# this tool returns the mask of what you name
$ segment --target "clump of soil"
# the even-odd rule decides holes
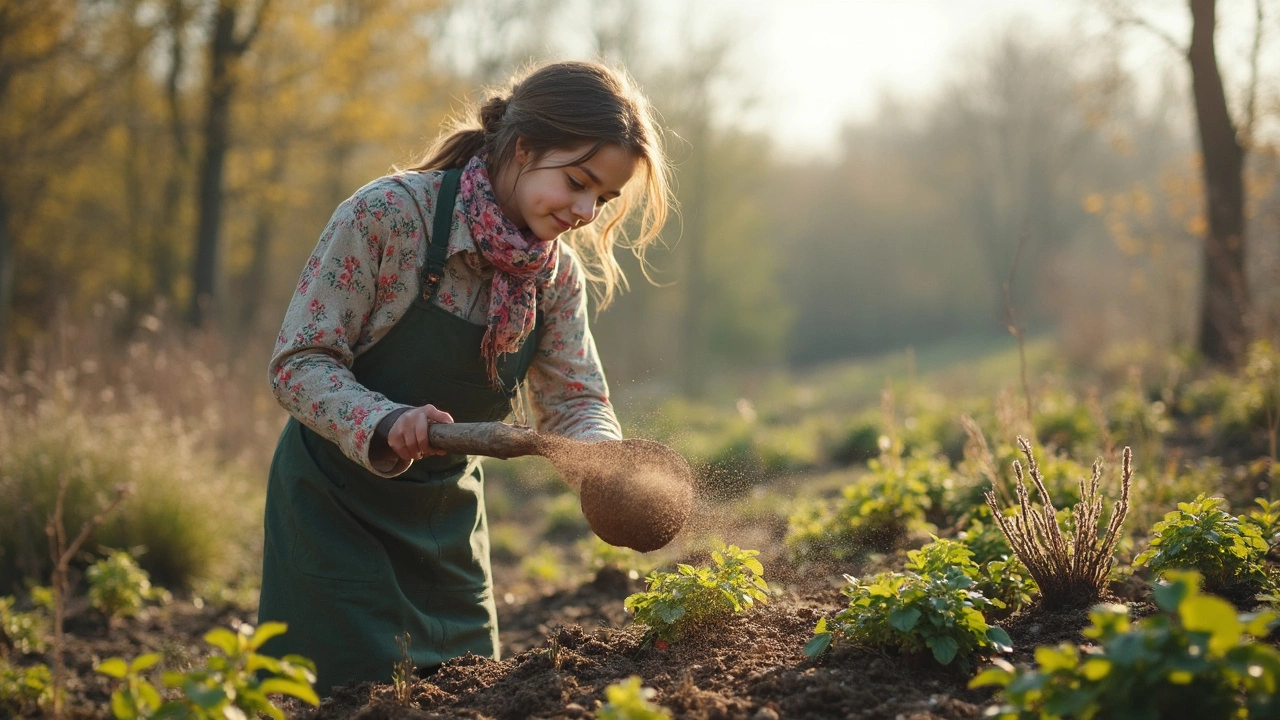
[[[632,439],[585,444],[548,438],[540,450],[570,485],[578,489],[582,511],[594,533],[607,543],[646,552],[663,548],[677,535],[690,515],[693,505],[692,472],[686,461],[665,444],[641,439]]]

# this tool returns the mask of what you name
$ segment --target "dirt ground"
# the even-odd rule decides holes
[[[740,718],[752,720],[822,718],[978,718],[990,693],[967,690],[965,674],[937,665],[930,656],[907,657],[839,645],[816,662],[804,658],[802,649],[820,615],[832,615],[844,604],[836,589],[792,591],[714,628],[662,649],[643,642],[643,628],[630,625],[621,601],[643,584],[618,570],[604,570],[589,582],[543,593],[524,602],[499,603],[505,659],[501,662],[471,656],[455,659],[413,685],[408,707],[395,702],[392,686],[367,683],[339,688],[317,708],[292,703],[286,706],[289,716],[307,720],[350,718],[593,718],[608,685],[636,674],[657,691],[653,699],[678,718]],[[68,623],[69,691],[74,717],[108,717],[111,680],[92,671],[96,661],[111,656],[134,657],[144,652],[163,652],[166,667],[181,669],[203,661],[200,637],[211,628],[252,620],[251,614],[231,608],[200,608],[183,599],[112,628],[90,609],[75,613]],[[1079,630],[1087,624],[1086,613],[1046,614],[1033,609],[1004,620],[1017,648],[1013,661],[1029,662],[1035,644],[1079,639]]]

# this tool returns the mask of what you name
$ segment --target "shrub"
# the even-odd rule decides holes
[[[31,654],[43,652],[47,649],[46,637],[49,631],[45,617],[35,612],[20,612],[14,609],[16,601],[12,596],[0,597],[0,652],[0,657],[8,656],[10,649],[20,654]]]
[[[976,656],[991,650],[1002,652],[1011,650],[1011,640],[1002,629],[988,625],[982,611],[992,604],[973,588],[973,580],[961,567],[951,566],[942,571],[923,575],[914,572],[877,574],[868,583],[849,576],[843,593],[850,598],[849,605],[828,623],[825,617],[819,620],[812,639],[804,646],[804,653],[812,659],[824,652],[838,638],[878,648],[894,649],[914,654],[928,648],[937,662],[946,665],[953,661],[966,670]]]
[[[1080,450],[1090,451],[1099,447],[1100,429],[1087,404],[1079,402],[1074,396],[1062,391],[1043,393],[1039,400],[1034,417],[1035,434],[1046,446],[1053,446],[1067,451]]]
[[[1173,569],[1190,569],[1200,573],[1207,591],[1222,594],[1237,600],[1248,598],[1268,588],[1270,581],[1264,558],[1269,548],[1256,525],[1231,515],[1223,507],[1224,499],[1199,495],[1194,501],[1181,503],[1153,527],[1153,535],[1149,548],[1134,559],[1135,564],[1148,566],[1159,575]]]
[[[879,452],[879,439],[882,433],[879,423],[869,420],[862,420],[851,423],[829,440],[824,452],[833,463],[844,466],[863,463],[875,457]]]
[[[1043,603],[1050,608],[1073,607],[1097,602],[1105,588],[1121,526],[1127,512],[1132,473],[1130,448],[1124,448],[1120,501],[1114,504],[1104,537],[1098,537],[1103,501],[1097,490],[1101,475],[1101,460],[1095,462],[1090,482],[1079,481],[1080,500],[1067,515],[1070,531],[1064,533],[1028,441],[1018,437],[1028,468],[1028,472],[1037,489],[1040,501],[1040,509],[1033,509],[1020,462],[1014,461],[1018,513],[1007,517],[999,506],[994,491],[987,494],[988,505],[1015,554],[1024,564],[1040,589]]]
[[[679,563],[675,573],[653,572],[647,578],[648,590],[630,595],[624,601],[625,608],[634,614],[634,622],[647,626],[650,637],[665,641],[675,641],[690,631],[720,620],[731,614],[748,609],[756,602],[767,602],[769,588],[763,576],[763,567],[757,559],[758,551],[740,549],[734,544],[711,553],[713,565],[697,567]]]
[[[659,706],[650,701],[656,692],[651,688],[643,687],[639,676],[632,676],[625,680],[610,684],[605,690],[606,700],[597,711],[596,716],[600,720],[668,720],[671,716]]]
[[[1162,612],[1131,625],[1126,607],[1119,605],[1099,605],[1090,612],[1091,626],[1082,632],[1095,643],[1081,652],[1073,643],[1038,647],[1035,652],[1037,667],[1016,669],[1004,662],[984,671],[972,680],[969,687],[995,686],[1003,689],[1004,701],[990,716],[1008,720],[1106,717],[1144,719],[1182,717],[1209,720],[1243,717],[1276,717],[1280,707],[1276,692],[1280,679],[1280,652],[1250,637],[1264,637],[1275,620],[1273,613],[1239,614],[1226,601],[1201,593],[1196,573],[1170,573],[1168,583],[1155,587],[1155,599]]]
[[[899,546],[910,530],[925,527],[925,513],[933,506],[935,496],[944,486],[951,469],[944,461],[929,457],[915,456],[906,459],[887,453],[869,463],[871,472],[843,489],[841,498],[828,505],[803,507],[790,517],[786,543],[798,560],[855,560],[867,551],[889,551]]]
[[[269,639],[285,632],[286,624],[270,621],[256,628],[244,623],[236,632],[217,627],[203,637],[216,650],[203,667],[186,672],[165,672],[161,678],[166,687],[182,690],[180,698],[162,702],[158,690],[141,675],[161,660],[158,653],[147,654],[127,662],[120,658],[106,659],[98,667],[98,672],[126,682],[112,693],[112,710],[117,720],[132,720],[136,718],[176,717],[209,720],[237,717],[256,717],[258,713],[264,713],[277,720],[284,720],[284,713],[267,697],[274,694],[290,696],[313,705],[320,704],[312,685],[315,679],[315,665],[308,659],[292,654],[279,659],[257,654],[257,649]]]
[[[28,408],[11,399],[0,408],[0,477],[9,480],[0,490],[0,585],[14,583],[23,578],[48,578],[49,564],[45,520],[52,515],[60,477],[69,481],[64,511],[66,526],[80,527],[101,508],[99,497],[124,484],[137,490],[88,540],[90,544],[114,547],[146,547],[142,564],[153,577],[171,586],[186,586],[198,577],[230,573],[241,560],[235,553],[252,551],[237,544],[260,533],[261,496],[242,469],[219,461],[213,453],[200,447],[200,433],[163,416],[156,407],[142,400],[125,410],[88,414],[66,398],[41,401]]]
[[[0,710],[10,717],[23,716],[33,709],[45,709],[52,705],[54,689],[49,668],[43,664],[22,668],[15,667],[0,658]]]
[[[130,553],[114,549],[104,558],[91,565],[86,572],[89,588],[88,594],[91,605],[112,620],[135,616],[147,600],[163,600],[167,595],[165,589],[151,586],[149,574],[138,565]]]

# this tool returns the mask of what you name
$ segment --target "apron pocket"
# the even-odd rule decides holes
[[[351,514],[332,490],[315,486],[306,478],[296,478],[291,483],[293,491],[288,499],[294,527],[293,562],[300,573],[324,579],[360,582],[372,582],[382,575],[383,553],[381,546]]]

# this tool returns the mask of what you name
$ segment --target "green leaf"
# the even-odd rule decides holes
[[[820,617],[820,618],[815,627],[814,632],[816,634],[822,634],[827,633],[827,623],[825,617]]]
[[[1091,681],[1096,681],[1100,680],[1108,675],[1111,669],[1111,662],[1104,658],[1090,658],[1083,663],[1080,672],[1085,678]]]
[[[763,576],[764,570],[762,563],[758,560],[754,558],[746,558],[743,562],[744,566],[751,570],[754,573],[759,576]]]
[[[1074,670],[1078,664],[1078,652],[1074,645],[1064,644],[1057,647],[1043,646],[1037,647],[1034,652],[1035,659],[1041,672],[1052,673],[1061,670]]]
[[[205,642],[220,649],[227,655],[233,655],[237,653],[239,647],[237,635],[225,628],[214,628],[207,633],[204,637]]]
[[[906,607],[908,608],[898,608],[889,613],[888,621],[891,626],[900,631],[905,633],[911,631],[916,625],[921,615],[920,611],[914,608]],[[943,661],[945,665],[947,661]]]
[[[1211,653],[1215,656],[1220,656],[1240,642],[1242,627],[1237,618],[1234,606],[1222,599],[1208,595],[1198,595],[1186,599],[1179,607],[1179,613],[1184,627],[1189,631],[1202,631],[1210,634],[1209,644]]]
[[[279,693],[297,698],[315,706],[319,705],[320,700],[313,688],[308,685],[289,680],[273,678],[264,681],[258,689],[264,694]]]
[[[128,672],[128,665],[124,659],[117,657],[112,657],[101,662],[97,668],[97,672],[117,679],[121,679],[125,678]]]
[[[1001,628],[992,626],[987,629],[986,636],[991,643],[994,649],[998,652],[1006,653],[1013,651],[1012,641],[1007,632]]]
[[[926,645],[930,647],[935,658],[941,664],[946,665],[950,663],[955,657],[959,649],[959,646],[956,640],[948,636],[936,636],[930,638],[926,641]]]
[[[1013,674],[1006,670],[996,667],[989,667],[981,672],[970,681],[968,685],[970,689],[987,686],[996,686],[1003,687],[1007,686],[1013,677]]]
[[[129,664],[129,671],[134,674],[139,674],[157,664],[161,659],[162,655],[159,653],[147,653],[136,658]]]
[[[269,621],[260,625],[254,632],[250,641],[248,649],[255,650],[262,646],[265,642],[274,637],[284,634],[287,630],[287,624],[282,622]]]
[[[197,682],[189,680],[182,684],[182,688],[187,697],[199,707],[206,711],[211,711],[227,700],[227,696],[221,687],[207,687]]]
[[[139,716],[131,698],[126,697],[124,690],[115,690],[111,696],[111,702],[112,712],[117,720],[133,720]]]
[[[822,632],[814,635],[804,646],[803,651],[807,658],[815,658],[829,648],[833,640],[833,634],[826,632]]]

